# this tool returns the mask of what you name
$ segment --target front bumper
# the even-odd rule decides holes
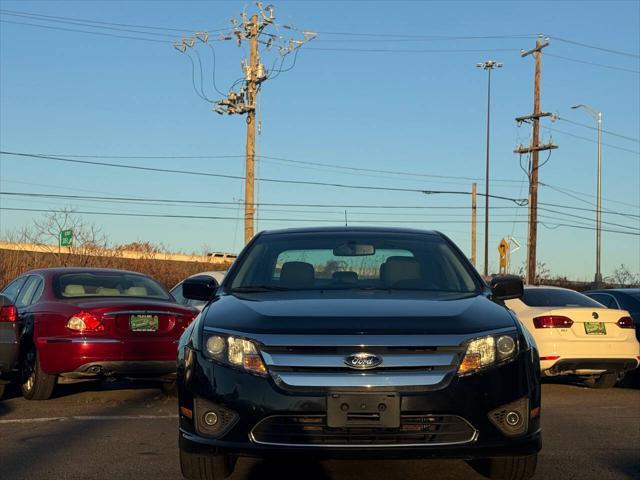
[[[237,455],[257,456],[285,454],[330,458],[343,457],[430,458],[459,458],[468,459],[501,456],[518,456],[536,453],[541,448],[539,371],[533,367],[538,359],[533,351],[521,352],[515,360],[507,364],[468,376],[453,378],[444,389],[430,391],[391,389],[387,391],[400,395],[400,407],[402,414],[430,415],[453,415],[461,417],[475,429],[476,433],[470,441],[452,445],[398,445],[393,447],[373,445],[324,446],[312,445],[264,445],[252,441],[251,432],[260,421],[273,415],[325,415],[327,410],[327,391],[292,392],[279,387],[272,378],[259,377],[213,363],[205,358],[196,350],[190,367],[178,369],[178,391],[180,411],[180,445],[183,450],[196,453],[227,453]],[[202,399],[236,412],[238,416],[234,424],[220,438],[212,438],[197,433],[193,419],[184,414],[194,410],[195,399]],[[488,414],[493,410],[522,398],[528,399],[529,410],[528,429],[516,438],[506,436],[490,420]]]

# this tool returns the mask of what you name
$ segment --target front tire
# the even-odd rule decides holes
[[[491,458],[469,461],[469,465],[477,472],[486,477],[493,480],[528,480],[532,478],[535,473],[537,462],[537,454],[520,457],[503,457]]]
[[[180,448],[180,463],[182,476],[190,480],[223,480],[230,476],[234,470],[237,457],[229,455],[214,455],[187,453]]]
[[[591,377],[586,379],[585,383],[588,387],[596,389],[605,389],[612,388],[618,383],[619,379],[619,374],[615,373],[605,373],[598,376]]]
[[[50,398],[52,394],[57,381],[57,376],[48,374],[43,371],[40,365],[39,356],[35,347],[31,347],[26,353],[21,363],[21,389],[23,397],[28,400],[46,400]]]

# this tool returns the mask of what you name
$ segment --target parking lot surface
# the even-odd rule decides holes
[[[159,480],[181,478],[178,460],[176,400],[147,385],[124,383],[86,383],[59,386],[53,399],[45,402],[26,401],[13,392],[0,402],[0,478],[7,479],[59,478],[70,479],[91,479],[138,478]],[[543,446],[535,478],[548,480],[591,479],[640,479],[640,389],[591,390],[578,385],[553,383],[543,385]],[[251,459],[241,459],[232,479],[318,479],[415,480],[482,479],[462,461],[328,461],[299,464],[280,463]]]

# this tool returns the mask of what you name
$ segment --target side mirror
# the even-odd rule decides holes
[[[493,278],[491,281],[491,286],[493,298],[499,300],[506,300],[520,298],[523,296],[524,288],[522,278],[515,276],[499,276]]]
[[[211,300],[216,296],[216,292],[219,286],[218,282],[213,278],[206,275],[199,275],[194,277],[188,278],[183,282],[183,288],[182,293],[185,298],[194,300],[207,301],[207,302]]]

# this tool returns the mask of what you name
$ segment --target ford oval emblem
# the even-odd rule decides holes
[[[377,355],[364,352],[360,352],[349,355],[344,359],[344,363],[351,368],[361,370],[372,369],[382,364],[383,361],[381,357],[377,356]]]

